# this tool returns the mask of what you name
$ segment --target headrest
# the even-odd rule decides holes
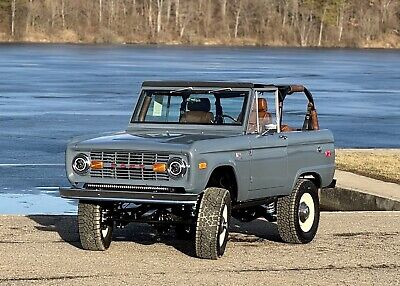
[[[268,110],[268,106],[267,101],[265,98],[258,98],[258,111],[266,111]]]
[[[193,99],[189,99],[187,105],[187,109],[190,111],[198,111],[209,112],[211,107],[210,102],[211,101],[207,98],[191,98]]]

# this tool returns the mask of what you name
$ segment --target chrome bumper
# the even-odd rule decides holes
[[[108,190],[103,190],[71,188],[59,188],[60,197],[70,199],[77,199],[95,201],[129,202],[134,203],[145,203],[168,204],[193,205],[197,203],[198,195],[196,194],[167,193],[145,192],[120,191]]]

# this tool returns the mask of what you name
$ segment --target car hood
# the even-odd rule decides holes
[[[99,136],[77,137],[70,144],[74,149],[82,151],[97,150],[130,150],[153,151],[169,151],[181,153],[182,152],[188,151],[193,143],[202,140],[215,139],[225,137],[221,135],[198,134],[160,133],[146,133],[116,132],[118,133],[106,134]]]

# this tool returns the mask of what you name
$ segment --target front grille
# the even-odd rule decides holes
[[[169,187],[151,186],[147,186],[127,185],[105,184],[85,184],[85,188],[87,189],[104,190],[113,190],[120,191],[118,190],[127,191],[134,191],[151,192],[155,192],[174,193],[184,193],[184,189],[182,188]]]
[[[103,169],[90,169],[90,177],[101,178],[144,180],[158,180],[169,181],[169,176],[165,173],[157,173],[153,171],[153,163],[167,163],[169,159],[169,155],[153,153],[141,153],[117,151],[109,151],[105,152],[101,151],[92,151],[90,154],[90,160],[101,161],[103,162]]]

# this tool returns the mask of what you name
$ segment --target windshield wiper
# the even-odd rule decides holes
[[[217,93],[227,91],[232,91],[232,88],[220,88],[222,89],[212,90],[208,91],[208,93]]]
[[[183,92],[189,90],[193,90],[193,87],[185,87],[187,88],[177,89],[179,90],[173,90],[169,92],[171,93],[178,93]]]

